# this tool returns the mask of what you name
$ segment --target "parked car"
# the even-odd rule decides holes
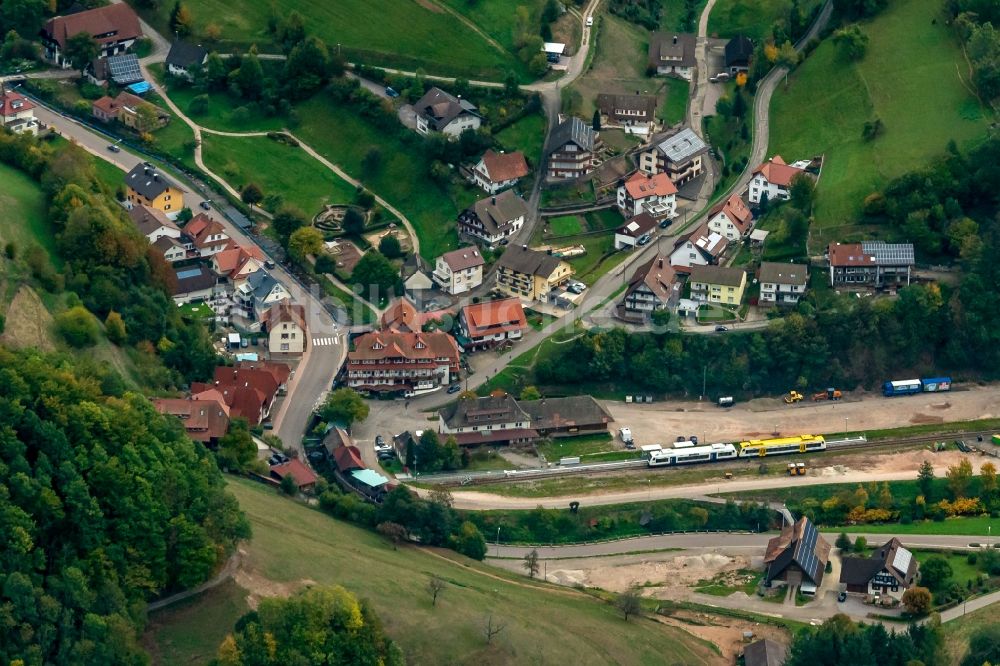
[[[385,89],[385,94],[390,98],[395,98],[399,97],[399,93],[392,88],[387,86]]]
[[[590,27],[591,26],[593,25],[594,20],[592,15],[591,15],[587,17],[586,22],[586,26]]]
[[[651,241],[651,234],[647,233],[639,237],[637,241],[637,245],[643,246],[647,244]]]
[[[621,427],[618,432],[619,436],[623,443],[629,443],[633,441],[633,437],[631,431],[629,427]]]
[[[665,229],[671,225],[673,220],[671,218],[667,218],[660,222],[659,226],[661,229]]]
[[[838,595],[837,600],[838,598],[838,602],[842,602],[846,601],[847,597],[847,593],[845,591],[841,591]]]
[[[453,394],[459,392],[461,389],[461,384],[455,384],[451,385],[447,390],[448,395],[449,394]]]
[[[118,153],[122,151],[121,150],[116,144],[111,144],[107,146],[108,150],[114,153]]]
[[[265,268],[269,269],[273,269],[275,268],[275,264],[272,260],[268,259],[267,258],[264,262],[264,264]]]
[[[211,205],[210,200],[204,200],[200,202],[199,206],[206,211],[211,209]]]
[[[722,325],[717,325],[715,328],[715,332],[726,332],[729,330],[726,326]]]

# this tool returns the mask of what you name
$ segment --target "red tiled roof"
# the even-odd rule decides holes
[[[831,243],[828,250],[831,266],[875,266],[875,257],[864,253],[861,243],[842,244],[840,243]]]
[[[519,298],[506,298],[467,306],[463,307],[463,318],[466,323],[470,337],[475,338],[490,334],[527,329],[527,321]]]
[[[636,199],[642,199],[654,196],[667,196],[677,193],[677,188],[664,171],[652,176],[648,176],[642,172],[636,171],[625,183],[625,188],[631,198]]]
[[[303,305],[293,304],[286,301],[282,301],[271,306],[261,317],[261,324],[268,330],[280,323],[286,322],[295,324],[304,331],[306,330],[305,313]]]
[[[753,220],[753,215],[739,194],[733,194],[731,197],[711,210],[709,217],[710,222],[718,213],[724,213],[729,220],[737,227],[741,234],[745,233],[752,224]]]
[[[454,272],[484,265],[485,261],[475,246],[470,246],[451,251],[442,255],[441,258],[449,267]]]
[[[259,370],[268,373],[272,376],[279,387],[285,384],[290,376],[291,370],[287,364],[283,363],[263,361],[243,361],[236,364],[236,368],[242,370]]]
[[[13,91],[5,91],[0,97],[0,115],[5,116],[12,116],[21,112],[33,109],[36,105],[28,99],[22,95]],[[14,108],[14,103],[20,102],[19,108]]]
[[[440,319],[451,312],[447,310],[440,310],[423,313],[419,312],[409,299],[403,297],[393,303],[383,314],[380,321],[381,327],[387,331],[407,333],[421,331],[424,324],[433,320]]]
[[[519,151],[508,153],[497,153],[490,149],[485,152],[482,159],[490,179],[494,182],[501,182],[520,178],[528,174],[529,170],[523,153]]]
[[[222,402],[216,399],[206,400],[183,399],[153,399],[153,404],[157,411],[163,414],[168,414],[178,417],[183,423],[189,437],[194,440],[205,443],[225,435],[229,425],[229,411],[227,406]]]
[[[301,488],[315,484],[318,478],[316,474],[300,461],[296,459],[292,459],[287,462],[277,465],[271,466],[271,474],[282,480],[288,474],[295,480],[297,486]]]
[[[455,364],[459,359],[459,351],[456,343],[451,336],[443,332],[415,333],[407,333],[391,331],[381,331],[364,334],[355,340],[355,350],[348,353],[348,363],[369,360],[377,361],[391,359],[404,358],[410,360],[428,360],[445,357]]]
[[[365,467],[359,450],[356,446],[342,446],[334,449],[333,456],[338,469],[343,472],[346,472],[355,469],[364,469]]]
[[[803,170],[786,164],[780,155],[776,155],[772,159],[756,168],[753,173],[754,175],[761,174],[765,179],[769,183],[784,187],[788,187],[795,176],[804,172]]]
[[[67,39],[78,33],[85,32],[92,36],[101,44],[137,38],[143,36],[138,17],[126,3],[116,3],[66,16],[57,16],[47,22],[43,31],[50,39],[58,43],[61,48],[65,48]],[[104,37],[98,37],[109,33],[115,33]]]
[[[115,115],[117,112],[117,106],[114,99],[108,96],[103,96],[93,102],[92,106],[107,115]]]
[[[252,259],[262,263],[265,259],[263,252],[256,246],[233,245],[211,256],[213,267],[217,274],[232,277],[240,273],[248,261]]]
[[[215,401],[220,394],[225,403],[230,409],[230,416],[245,418],[250,425],[258,425],[261,421],[261,414],[265,406],[269,405],[273,397],[269,398],[260,390],[251,386],[219,383],[214,385],[199,383],[193,383],[191,387],[192,399],[198,401],[210,397]]]

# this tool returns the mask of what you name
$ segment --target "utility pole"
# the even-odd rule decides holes
[[[707,371],[707,364],[703,368],[703,388],[702,393],[699,398],[699,401],[703,400],[706,393]]]
[[[499,543],[501,526],[498,526],[497,530],[496,547],[496,557],[500,558],[499,557]]]

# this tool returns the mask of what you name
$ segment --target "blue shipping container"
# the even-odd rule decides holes
[[[937,378],[920,379],[923,392],[935,392],[950,391],[951,387],[951,377],[939,377]]]
[[[921,380],[914,380],[892,381],[885,382],[883,386],[883,393],[887,397],[919,393],[923,390]]]

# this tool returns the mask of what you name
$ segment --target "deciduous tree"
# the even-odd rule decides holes
[[[619,611],[623,613],[623,617],[627,621],[634,615],[638,615],[641,611],[641,599],[638,588],[632,587],[627,590],[618,594],[614,601],[614,605]]]
[[[263,198],[263,193],[260,187],[256,183],[250,182],[243,187],[240,194],[242,201],[252,208],[255,205],[261,202]]]
[[[99,54],[99,47],[97,43],[88,32],[80,32],[67,38],[63,55],[73,68],[81,72],[81,76],[87,67]]]
[[[957,465],[953,465],[948,468],[946,475],[948,486],[953,498],[958,499],[966,496],[973,473],[971,462],[967,459],[963,458]]]
[[[329,423],[340,423],[349,428],[353,423],[363,421],[368,417],[369,407],[365,402],[354,390],[345,387],[332,391],[319,411],[320,418]]]
[[[904,607],[910,614],[919,616],[926,615],[930,610],[932,603],[932,596],[930,591],[926,587],[914,586],[905,591],[901,600]]]
[[[539,557],[537,549],[533,549],[523,557],[523,566],[530,578],[534,578],[539,573],[540,569]]]
[[[319,230],[310,226],[297,229],[291,235],[288,242],[288,250],[290,255],[298,261],[304,261],[307,256],[312,255],[318,255],[323,249],[323,244],[324,240],[323,235]]]

